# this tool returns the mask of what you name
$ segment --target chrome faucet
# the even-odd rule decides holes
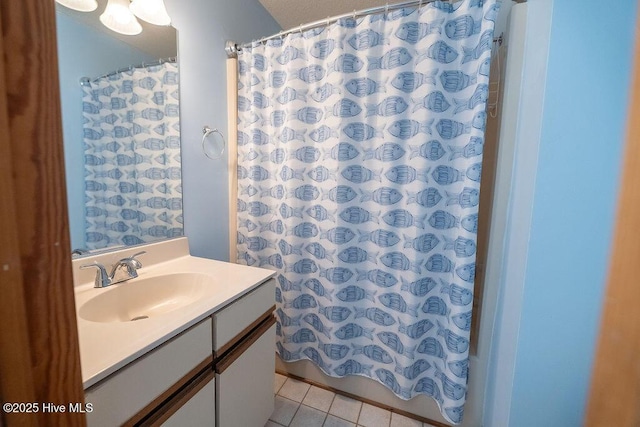
[[[106,287],[112,284],[111,279],[104,266],[97,263],[95,264],[80,265],[80,269],[97,268],[98,270],[96,274],[94,285],[95,288],[101,288]]]
[[[137,270],[141,268],[143,264],[135,257],[146,253],[146,251],[142,251],[135,254],[124,258],[115,263],[112,268],[110,273],[107,273],[106,268],[102,265],[98,263],[94,264],[88,264],[80,266],[80,269],[97,268],[94,287],[98,288],[102,288],[138,277]]]

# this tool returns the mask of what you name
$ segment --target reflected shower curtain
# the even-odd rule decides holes
[[[143,243],[161,238],[183,236],[179,112],[178,67],[174,62],[141,68],[136,68],[97,79],[83,86],[83,103],[85,158],[85,191],[86,245],[89,250],[115,245],[129,245]]]
[[[433,397],[447,420],[458,424],[462,419],[466,393],[481,165],[494,23],[498,6],[495,0],[467,0],[453,4],[440,2],[354,19],[343,19],[328,27],[297,33],[243,50],[239,56],[238,219],[238,262],[277,270],[277,351],[285,361],[309,359],[329,376],[362,375],[381,382],[400,398],[407,400],[421,393]]]

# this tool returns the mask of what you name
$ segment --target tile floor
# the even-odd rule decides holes
[[[358,426],[367,427],[429,427],[431,426],[412,419],[332,392],[276,373],[275,384],[275,408],[270,420],[264,427],[354,427]]]

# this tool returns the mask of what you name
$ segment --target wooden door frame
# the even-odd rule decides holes
[[[69,403],[84,403],[80,364],[71,266],[69,228],[67,212],[55,21],[55,4],[53,0],[0,0],[0,187],[0,223],[2,227],[0,234],[0,401],[31,404],[32,413],[10,413],[0,410],[0,424],[10,426],[86,426],[85,415],[69,412]],[[44,403],[64,405],[66,412],[54,414],[45,412]]]
[[[638,221],[640,217],[640,119],[640,35],[640,29],[636,24],[636,34],[633,71],[630,90],[631,97],[628,109],[626,140],[615,230],[609,265],[608,282],[603,304],[603,309],[595,361],[592,374],[590,394],[585,423],[589,427],[611,426],[622,427],[636,427],[640,425],[640,320],[640,277],[637,272],[640,259],[640,235]],[[640,23],[640,9],[637,18]]]

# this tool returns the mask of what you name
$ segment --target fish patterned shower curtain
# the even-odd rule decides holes
[[[456,3],[437,2],[356,18],[346,18],[328,26],[253,45],[239,54],[238,221],[238,262],[277,270],[277,351],[284,361],[310,359],[328,376],[362,375],[380,382],[405,401],[419,394],[432,396],[449,422],[461,423],[466,395],[481,167],[494,23],[499,5],[493,0],[467,0]]]
[[[97,79],[83,86],[83,127],[85,162],[85,190],[86,248],[96,249],[108,246],[139,244],[163,238],[183,236],[179,114],[178,65],[168,62],[158,65],[136,68]]]

